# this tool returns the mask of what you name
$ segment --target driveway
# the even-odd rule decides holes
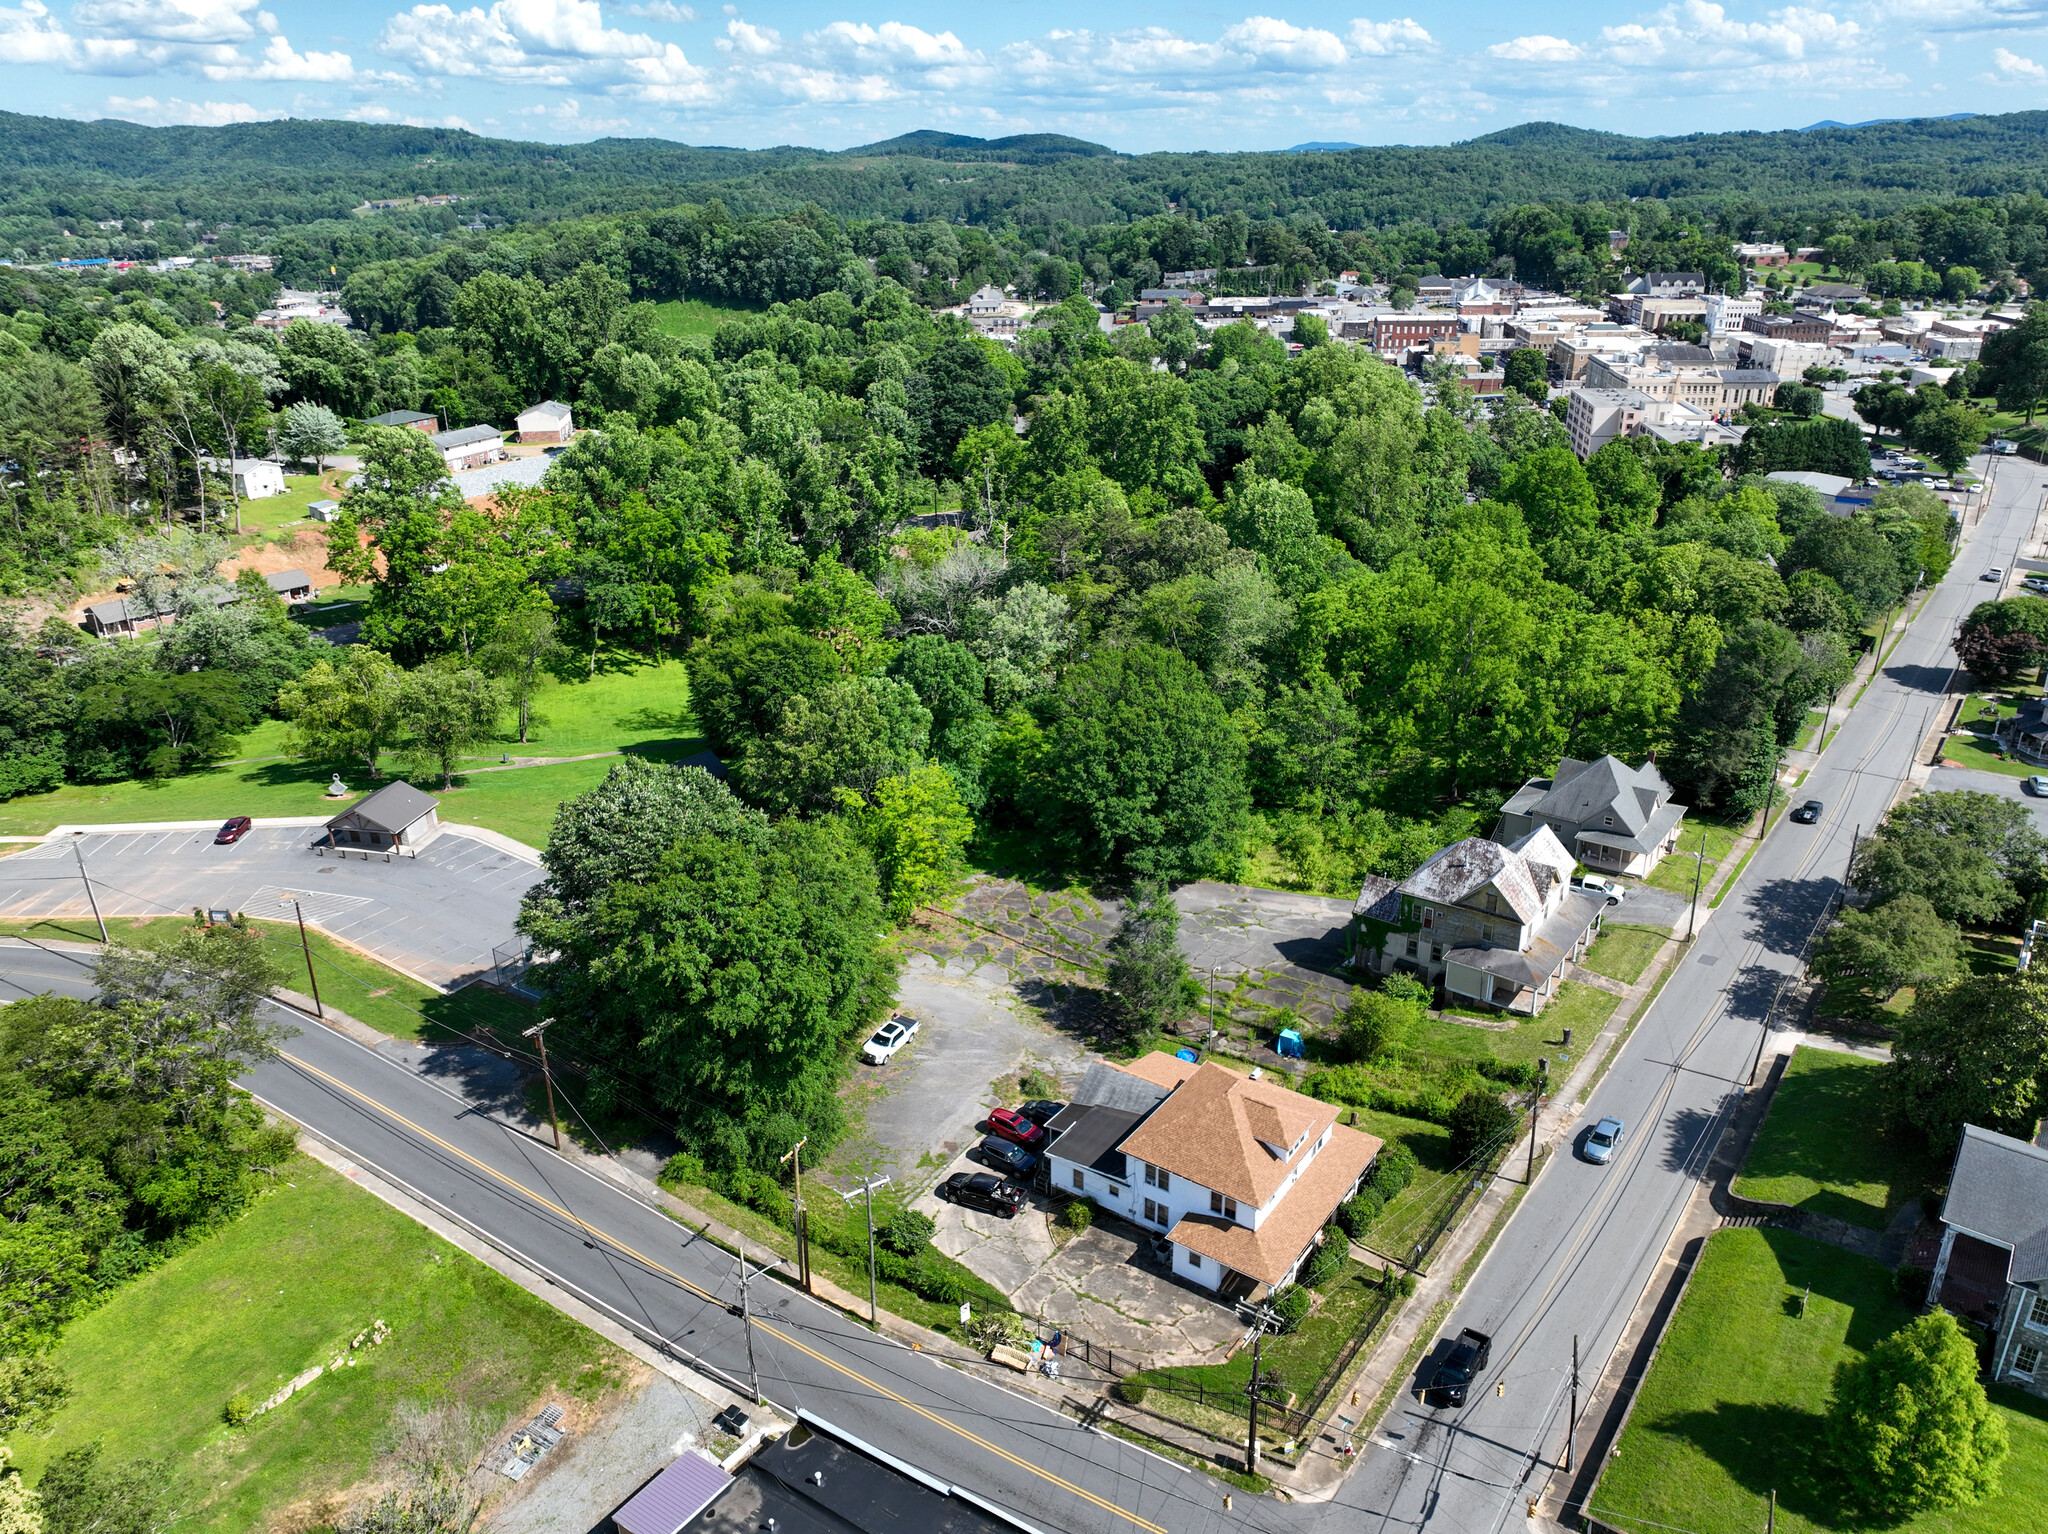
[[[913,952],[904,968],[897,995],[897,1010],[920,1021],[919,1035],[885,1067],[856,1066],[847,1106],[858,1115],[858,1128],[836,1149],[821,1169],[849,1184],[860,1176],[882,1172],[908,1193],[931,1188],[949,1161],[981,1138],[975,1127],[1004,1098],[1016,1100],[1019,1075],[1036,1068],[1059,1082],[1077,1080],[1085,1067],[1082,1044],[1041,1020],[1015,995],[1012,970],[994,960]]]
[[[213,846],[213,830],[166,828],[66,835],[0,859],[0,920],[91,916],[73,848],[81,850],[103,915],[130,917],[188,915],[194,908],[242,911],[260,918],[290,919],[289,895],[298,897],[308,923],[401,971],[446,990],[478,977],[493,965],[492,949],[514,941],[513,925],[523,893],[542,876],[538,866],[495,844],[451,828],[421,849],[418,857],[368,860],[318,856],[310,845],[322,834],[317,826],[258,827],[233,846]]]
[[[1926,786],[1928,792],[1962,790],[1992,794],[2022,803],[2032,811],[2037,823],[2037,829],[2048,835],[2048,798],[2031,796],[2023,791],[2021,779],[1971,768],[1941,767],[1934,771]]]

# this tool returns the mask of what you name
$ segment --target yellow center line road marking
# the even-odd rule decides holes
[[[706,1301],[722,1305],[722,1301],[675,1271],[652,1259],[414,1122],[362,1091],[286,1052],[280,1058],[395,1122],[499,1182],[516,1193],[563,1218],[594,1239],[599,1240]],[[750,1323],[766,1334],[803,1353],[850,1380],[984,1450],[1152,1534],[1166,1534],[1165,1529],[990,1442],[816,1350],[756,1317]]]

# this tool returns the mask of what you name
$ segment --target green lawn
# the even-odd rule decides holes
[[[1783,1231],[1740,1227],[1712,1234],[1618,1446],[1587,1511],[1631,1534],[1661,1534],[1659,1525],[1707,1534],[1754,1534],[1765,1527],[1768,1494],[1777,1491],[1776,1528],[1784,1534],[1865,1528],[1842,1504],[1840,1482],[1821,1458],[1824,1414],[1836,1365],[1863,1352],[1909,1319],[1882,1265]],[[2035,1534],[2048,1525],[2048,1404],[2009,1389],[1992,1390],[2013,1442],[1998,1494],[1977,1507],[1926,1515],[1889,1527],[1903,1534]],[[1802,1317],[1795,1302],[1811,1285],[1812,1299]]]
[[[511,1039],[534,1021],[531,1006],[501,992],[482,987],[467,987],[446,995],[383,966],[371,958],[309,927],[306,933],[322,1003],[392,1036],[405,1038],[444,1037],[437,1024],[458,1032],[494,1027]],[[274,959],[286,969],[285,986],[303,994],[309,993],[305,954],[296,925],[265,912],[249,912]],[[170,941],[191,919],[182,915],[147,919],[112,918],[107,924],[114,943],[151,949]],[[99,931],[89,916],[31,921],[0,921],[0,935],[67,941],[97,941]]]
[[[1884,1118],[1879,1061],[1846,1052],[1803,1046],[1795,1050],[1733,1190],[1741,1197],[1799,1207],[1872,1229],[1884,1229],[1893,1213],[1909,1199],[1926,1195],[1942,1175],[1919,1143],[1881,1134],[1876,1127]]]
[[[67,786],[48,793],[27,795],[0,804],[0,835],[40,835],[61,824],[224,819],[234,814],[268,817],[330,815],[345,801],[328,800],[323,793],[335,770],[358,791],[370,787],[359,763],[313,763],[294,759],[246,760],[283,752],[286,731],[279,721],[265,721],[243,737],[233,754],[240,764],[225,764],[168,779]],[[673,661],[600,670],[594,681],[551,683],[540,693],[539,710],[547,720],[523,749],[508,734],[492,752],[471,759],[486,764],[508,751],[549,756],[630,749],[667,760],[687,756],[704,747],[689,718],[686,668]],[[611,763],[598,760],[468,774],[445,794],[433,775],[413,775],[412,780],[441,798],[443,819],[488,827],[534,846],[544,845],[559,802],[600,782]],[[404,771],[404,763],[392,758],[386,771]]]
[[[759,312],[755,307],[746,305],[723,305],[695,299],[666,301],[655,305],[656,323],[661,333],[677,337],[711,336],[724,321],[739,315]]]
[[[1663,929],[1613,924],[1606,926],[1585,957],[1584,967],[1594,972],[1633,985],[1669,938]]]
[[[1619,998],[1588,985],[1562,981],[1556,995],[1537,1018],[1515,1016],[1511,1029],[1481,1028],[1449,1020],[1461,1014],[1494,1023],[1508,1020],[1500,1012],[1457,1013],[1448,1008],[1444,1018],[1426,1020],[1419,1047],[1423,1052],[1452,1058],[1483,1059],[1490,1055],[1508,1062],[1530,1062],[1548,1056],[1555,1072],[1563,1064],[1562,1031],[1567,1026],[1575,1030],[1570,1056],[1581,1055],[1610,1017]]]
[[[99,1438],[111,1461],[167,1455],[180,1474],[181,1529],[232,1534],[273,1526],[284,1508],[368,1479],[399,1406],[467,1405],[493,1434],[550,1400],[593,1397],[622,1381],[622,1357],[610,1345],[326,1168],[299,1158],[246,1217],[134,1282],[70,1326],[53,1357],[74,1383],[75,1395],[50,1432],[15,1437],[16,1459],[32,1482],[58,1453]],[[238,1429],[223,1424],[222,1406],[239,1391],[261,1400],[294,1374],[331,1358],[378,1318],[392,1329],[390,1341],[359,1353],[359,1364],[319,1378],[278,1408]]]
[[[273,537],[281,533],[288,537],[302,528],[316,528],[322,525],[307,520],[307,508],[314,500],[339,499],[339,491],[332,485],[324,485],[321,477],[309,474],[286,474],[286,493],[280,496],[242,501],[241,506],[241,525],[244,533],[254,532]],[[327,478],[331,480],[340,477],[331,469]]]
[[[1646,881],[1649,885],[1690,897],[1694,889],[1696,857],[1703,845],[1705,854],[1699,877],[1702,889],[1711,882],[1721,862],[1736,845],[1742,826],[1689,814],[1681,828],[1680,844],[1677,850],[1663,858]]]
[[[1957,734],[1946,738],[1942,752],[1943,758],[1956,764],[2019,779],[2031,776],[2043,771],[2042,767],[2019,760],[1994,754],[1996,749],[1989,738],[1968,734]],[[1940,787],[1938,773],[1933,786]]]

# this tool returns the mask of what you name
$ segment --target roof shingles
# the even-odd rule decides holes
[[[1122,1151],[1185,1179],[1260,1209],[1272,1199],[1294,1169],[1301,1148],[1314,1142],[1336,1119],[1336,1109],[1271,1082],[1250,1079],[1212,1062],[1199,1065],[1123,1144]],[[1155,1061],[1172,1062],[1172,1057],[1155,1053],[1129,1067],[1135,1069]],[[1283,1156],[1265,1148],[1276,1143]]]

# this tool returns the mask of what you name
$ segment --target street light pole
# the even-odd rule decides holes
[[[874,1190],[889,1183],[890,1179],[885,1176],[866,1180],[856,1192],[865,1195],[868,1239],[868,1259],[870,1286],[870,1326],[878,1329],[878,1308],[875,1261],[875,1239],[872,1200]],[[850,1204],[855,1194],[840,1191],[841,1198]]]
[[[555,1148],[558,1152],[562,1149],[559,1122],[552,1090],[552,1080],[545,1049],[545,1031],[552,1019],[545,1020],[524,1031],[523,1036],[536,1039],[539,1047]]]
[[[794,1212],[797,1240],[800,1283],[807,1293],[812,1289],[808,1254],[807,1217],[802,1191],[800,1152],[808,1140],[804,1136],[778,1163],[794,1160],[794,1181],[795,1189]]]
[[[110,940],[103,917],[100,912],[92,885],[83,860],[81,844],[77,837],[84,833],[74,833],[73,849],[91,908],[97,924],[102,944],[109,944]]]

